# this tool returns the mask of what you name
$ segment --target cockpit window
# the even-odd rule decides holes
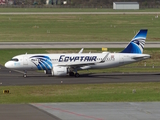
[[[14,61],[18,62],[19,60],[17,58],[13,58],[9,61]]]

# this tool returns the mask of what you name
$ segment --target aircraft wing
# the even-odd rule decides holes
[[[75,64],[58,64],[58,66],[62,66],[71,67],[81,67],[90,65],[94,65],[98,62],[94,63],[89,63],[77,64],[79,63]]]

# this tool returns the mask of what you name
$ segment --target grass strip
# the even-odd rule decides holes
[[[1,25],[0,32],[1,30],[0,37],[0,42],[122,42],[126,41],[129,42],[135,35],[140,29],[148,29],[147,41],[151,42],[156,41],[156,42],[160,40],[159,33],[160,29],[159,24],[160,26],[160,22],[159,18],[155,18],[156,15],[100,15],[94,14],[96,15],[0,15],[0,27]]]
[[[126,101],[130,102],[134,102],[155,101],[160,101],[160,83],[149,82],[147,83],[117,83],[99,84],[95,84],[67,85],[62,85],[64,84],[58,85],[50,85],[30,86],[1,86],[0,89],[0,103],[33,103],[54,102],[126,102]],[[1,92],[5,89],[9,89],[11,93],[7,94],[4,94]]]

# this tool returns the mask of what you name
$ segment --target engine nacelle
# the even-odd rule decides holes
[[[67,75],[68,71],[67,67],[58,66],[54,66],[52,70],[52,75],[55,76],[63,76]]]
[[[50,70],[44,70],[44,73],[47,74],[52,74],[52,71]]]

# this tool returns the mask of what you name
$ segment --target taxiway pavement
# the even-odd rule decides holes
[[[125,48],[128,43],[129,42],[1,42],[0,45],[0,49],[17,48],[34,48],[32,49],[37,48],[100,48],[104,47],[111,48]],[[146,48],[160,48],[160,42],[146,42],[145,47]]]
[[[78,103],[77,102],[73,103],[41,103],[21,104],[13,104],[5,105],[7,104],[0,105],[0,115],[2,120],[53,120],[159,120],[160,116],[160,102],[88,102],[82,102]]]
[[[111,15],[121,14],[119,15],[132,14],[130,15],[134,14],[132,15],[137,14],[135,15],[148,14],[146,15],[151,14],[155,15],[160,14],[160,12],[0,12],[0,15],[57,15],[55,14],[62,15],[60,14],[67,15],[75,14],[78,15],[96,15],[94,14],[101,15],[106,15],[113,14]]]
[[[159,120],[160,116],[160,102],[144,102],[146,103],[140,102],[95,102],[87,103],[83,102],[85,103],[48,103],[44,104],[42,103],[36,104],[32,104],[32,105],[53,115],[54,115],[63,120]]]
[[[79,78],[72,77],[70,76],[60,77],[56,77],[44,74],[43,72],[35,72],[37,71],[28,72],[28,74],[27,78],[23,78],[23,74],[18,72],[7,69],[5,67],[1,66],[0,67],[0,86],[7,86],[26,85],[42,85],[61,84],[88,84],[107,83],[117,83],[136,82],[160,82],[160,78],[159,80],[160,74],[158,73],[105,73],[97,74],[91,73],[85,74],[81,74]]]
[[[33,106],[34,105],[26,104],[0,104],[0,119],[3,120],[62,120],[57,117],[51,114],[49,114],[49,113],[39,109],[38,108]]]

